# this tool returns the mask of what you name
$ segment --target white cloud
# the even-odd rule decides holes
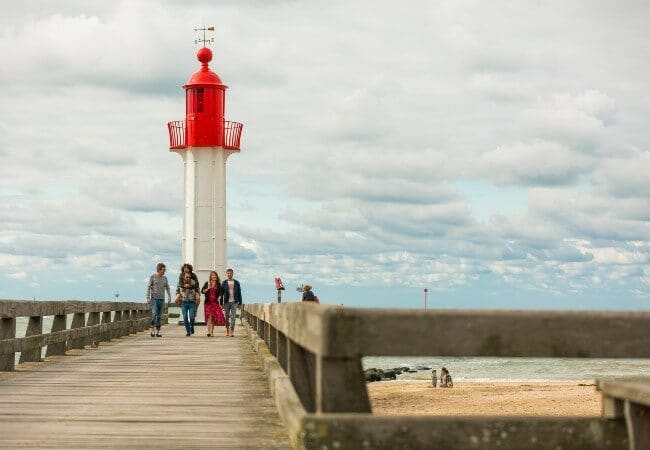
[[[292,283],[311,277],[327,285],[406,287],[431,283],[431,288],[450,293],[482,293],[483,282],[498,296],[544,291],[567,299],[593,288],[619,299],[647,291],[650,195],[647,118],[650,113],[650,60],[645,57],[648,34],[643,12],[625,5],[594,7],[588,3],[518,5],[483,4],[414,2],[406,9],[389,2],[329,2],[325,8],[309,3],[120,2],[107,4],[74,2],[15,5],[0,18],[0,82],[4,86],[0,117],[0,265],[7,274],[24,274],[25,285],[44,292],[53,280],[72,280],[63,292],[91,296],[100,284],[108,290],[142,292],[140,279],[161,259],[173,266],[180,261],[182,161],[168,152],[165,122],[184,116],[183,84],[197,67],[191,30],[203,16],[217,20],[213,67],[229,86],[227,117],[244,122],[243,152],[228,160],[230,259],[250,284],[263,284],[281,272]],[[459,179],[515,188],[529,195],[522,208],[499,209],[509,198],[498,193],[468,199],[456,186]],[[480,223],[471,216],[472,200],[492,204],[496,214]]]
[[[27,277],[27,273],[24,271],[16,271],[18,272],[8,273],[6,276],[9,278],[17,280],[22,280],[26,278]]]

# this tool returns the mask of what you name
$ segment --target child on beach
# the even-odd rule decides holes
[[[435,369],[432,369],[431,374],[432,387],[436,388],[437,386],[437,374]]]
[[[452,388],[453,386],[453,382],[448,370],[444,366],[441,370],[441,378],[440,387],[447,388]]]

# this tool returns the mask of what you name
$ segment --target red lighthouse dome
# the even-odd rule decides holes
[[[170,134],[170,149],[176,150],[188,147],[221,147],[232,150],[239,150],[242,125],[238,123],[225,121],[225,93],[227,86],[223,84],[219,76],[208,67],[213,56],[212,51],[205,46],[197,51],[197,58],[202,67],[190,77],[187,84],[183,86],[186,91],[186,120],[168,123]]]
[[[206,47],[202,47],[197,53],[197,58],[201,64],[201,69],[193,74],[185,87],[197,85],[216,85],[223,86],[223,90],[228,86],[223,85],[221,80],[217,74],[210,70],[208,65],[213,56],[212,51]]]

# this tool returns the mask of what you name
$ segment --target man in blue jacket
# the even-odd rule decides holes
[[[226,319],[226,336],[234,337],[234,331],[237,308],[241,308],[242,302],[241,288],[239,281],[233,278],[233,269],[229,268],[226,271],[227,279],[223,281],[222,285],[223,299],[223,303]]]

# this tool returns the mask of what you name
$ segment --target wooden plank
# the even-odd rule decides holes
[[[14,339],[16,334],[16,318],[10,318],[2,317],[0,320],[0,340]],[[14,369],[15,363],[15,352],[5,351],[7,352],[0,352],[0,371],[10,371]]]
[[[27,337],[29,336],[42,335],[43,331],[43,320],[41,316],[33,316],[29,318],[25,336]],[[36,362],[41,361],[42,347],[40,346],[36,346],[29,350],[25,350],[21,351],[19,363],[30,362]]]
[[[630,450],[646,450],[650,449],[650,407],[643,405],[634,403],[629,400],[625,400],[624,409],[625,419],[627,428]]]
[[[130,328],[129,322],[124,321],[77,328],[73,328],[69,330],[63,329],[59,331],[55,331],[55,325],[58,327],[62,326],[65,327],[65,316],[55,316],[52,332],[47,334],[37,335],[20,338],[16,338],[0,340],[0,355],[15,352],[21,352],[44,346],[63,342],[73,339],[80,340],[94,334],[103,335],[112,329],[122,333],[125,328]],[[139,319],[141,326],[147,323],[148,319]],[[5,320],[16,320],[14,319],[2,319]]]
[[[119,309],[148,310],[148,306],[144,303],[130,302],[106,302],[65,300],[57,301],[36,301],[14,300],[0,300],[0,318],[5,317],[15,317],[48,316],[56,315],[82,313],[113,311]]]
[[[650,358],[650,335],[647,331],[647,325],[650,321],[650,311],[564,311],[448,310],[366,309],[295,303],[269,305],[266,311],[263,305],[246,305],[248,312],[262,318],[299,345],[312,352],[326,357],[351,358],[363,356],[499,356],[522,357]]]
[[[606,396],[624,400],[629,400],[637,404],[650,407],[650,377],[635,377],[633,378],[611,379],[598,380],[597,384],[597,388]]]
[[[75,350],[78,356],[60,356],[39,365],[38,369],[15,374],[0,383],[0,448],[85,448],[89,449],[114,448],[204,449],[209,448],[289,448],[288,437],[269,391],[268,384],[248,340],[243,335],[233,338],[222,336],[207,338],[204,327],[197,327],[197,335],[186,338],[183,327],[173,325],[162,328],[163,338],[150,338],[148,332],[107,342],[96,349]]]
[[[443,449],[536,450],[559,449],[586,450],[627,450],[628,440],[624,422],[594,418],[578,418],[460,417],[404,416],[375,416],[364,414],[309,414],[303,418],[304,447],[308,449],[338,448],[343,449]]]

